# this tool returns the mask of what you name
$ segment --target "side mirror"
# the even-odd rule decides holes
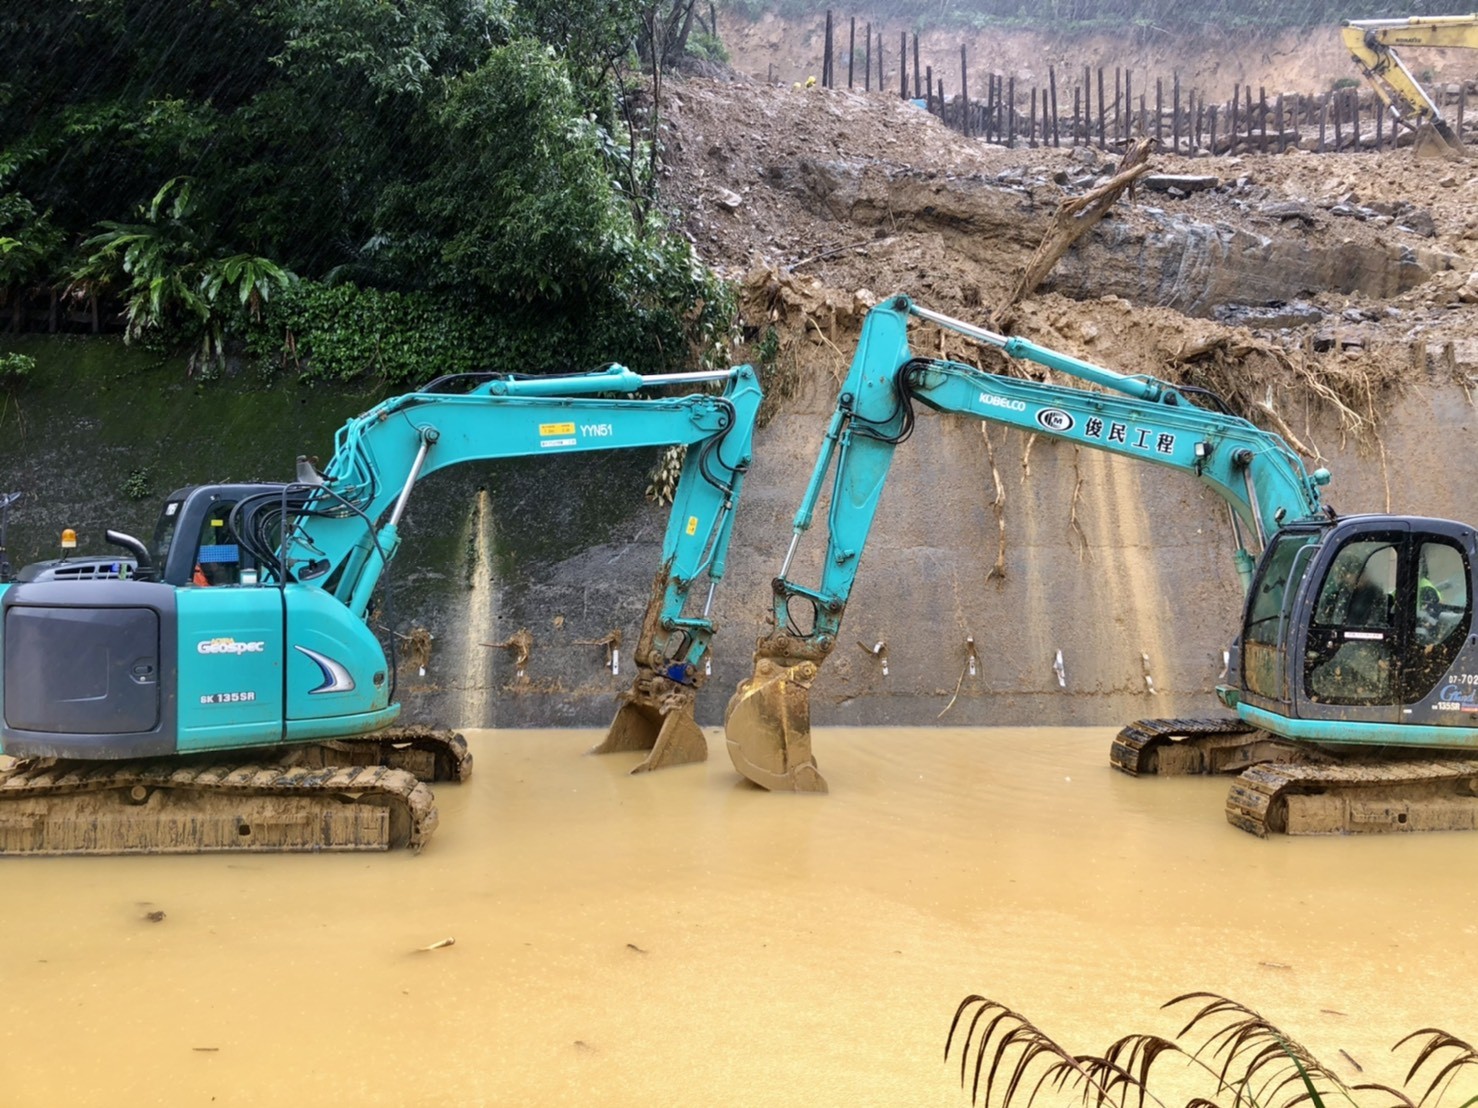
[[[296,574],[298,581],[311,581],[323,576],[330,570],[330,562],[325,558],[308,560]]]

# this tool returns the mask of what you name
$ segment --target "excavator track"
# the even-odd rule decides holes
[[[330,766],[378,766],[407,771],[423,782],[464,782],[471,777],[473,760],[465,738],[458,732],[409,726],[382,729],[368,735],[308,744],[292,748],[285,760],[294,765],[322,768]]]
[[[1478,829],[1478,759],[1436,759],[1417,761],[1366,761],[1337,764],[1264,764],[1247,769],[1233,782],[1226,804],[1227,819],[1231,824],[1262,838],[1270,834],[1311,835]]]
[[[434,832],[438,817],[431,790],[405,770],[376,766],[307,766],[268,761],[244,765],[194,760],[147,760],[106,763],[46,759],[20,762],[0,771],[0,855],[57,855],[351,851],[422,848]]]
[[[1235,717],[1225,718],[1142,719],[1124,727],[1113,741],[1109,758],[1113,767],[1132,776],[1206,775],[1238,772],[1253,764],[1304,760],[1311,755],[1305,748],[1270,735]]]

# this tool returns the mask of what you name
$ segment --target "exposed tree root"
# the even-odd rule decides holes
[[[991,506],[996,518],[998,529],[998,545],[996,559],[984,579],[988,581],[995,577],[1004,578],[1006,574],[1006,536],[1005,513],[1006,491],[996,463],[994,447],[989,435],[989,425],[982,421],[981,430],[991,471],[994,488],[994,495]]]
[[[1080,466],[1082,452],[1081,447],[1074,445],[1073,471],[1075,480],[1070,500],[1070,512],[1068,524],[1070,544],[1077,546],[1080,562],[1090,560],[1090,548],[1086,534],[1078,519],[1078,512],[1081,501],[1084,481]]]
[[[1260,415],[1302,455],[1319,461],[1324,457],[1317,447],[1299,436],[1274,401],[1277,395],[1303,395],[1334,414],[1340,431],[1342,448],[1350,439],[1375,443],[1384,455],[1377,430],[1379,418],[1377,396],[1402,381],[1402,370],[1385,358],[1315,357],[1306,350],[1291,351],[1243,332],[1233,332],[1185,345],[1173,356],[1172,367],[1183,382],[1206,388],[1220,396],[1231,408],[1249,418]],[[1255,364],[1260,359],[1268,365],[1260,370]]]

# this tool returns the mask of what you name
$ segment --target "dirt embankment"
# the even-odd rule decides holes
[[[1157,176],[1195,178],[1195,187],[1140,187],[1063,258],[1017,317],[1020,332],[1089,348],[1093,334],[1113,334],[1112,361],[1120,369],[1163,374],[1192,349],[1240,350],[1264,374],[1281,359],[1267,356],[1269,344],[1321,365],[1320,376],[1350,377],[1355,362],[1419,362],[1430,353],[1452,367],[1470,362],[1478,281],[1471,279],[1478,243],[1478,163],[1417,159],[1405,149],[1382,154],[1247,154],[1225,157],[1153,156]],[[751,329],[788,320],[799,331],[820,323],[809,339],[832,370],[845,347],[846,326],[876,297],[902,291],[936,309],[983,318],[1005,298],[1063,202],[1088,191],[1113,172],[1118,155],[1089,148],[1006,148],[959,135],[893,94],[765,83],[749,77],[769,51],[784,59],[803,35],[764,20],[729,28],[737,66],[725,79],[689,79],[672,86],[666,105],[665,195],[703,258],[752,290],[746,320]],[[1275,74],[1344,74],[1350,66],[1340,53],[1325,58],[1319,35],[1243,46],[1237,55],[1273,58]],[[1085,43],[1046,45],[1037,35],[993,38],[998,59],[1048,57]],[[1185,70],[1202,74],[1224,65],[1206,41],[1186,43]],[[1174,62],[1168,44],[1140,44],[1145,58]],[[1065,315],[1077,325],[1064,331],[1051,321]]]

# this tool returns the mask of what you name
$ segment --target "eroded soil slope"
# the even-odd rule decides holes
[[[1247,154],[1220,158],[1153,155],[1156,175],[1196,177],[1195,188],[1139,187],[1068,253],[1015,315],[1014,330],[1126,371],[1176,376],[1213,353],[1223,387],[1295,376],[1330,380],[1349,410],[1369,418],[1379,414],[1376,389],[1429,358],[1464,376],[1475,328],[1473,262],[1478,253],[1478,167],[1466,162],[1423,160],[1401,150],[1382,154]],[[879,297],[902,291],[924,305],[983,322],[1003,303],[1061,203],[1100,184],[1114,171],[1119,155],[1087,148],[1007,148],[965,138],[892,94],[777,86],[736,75],[677,82],[666,100],[666,195],[704,259],[743,283],[748,337],[775,323],[801,363],[841,370],[858,314]]]

